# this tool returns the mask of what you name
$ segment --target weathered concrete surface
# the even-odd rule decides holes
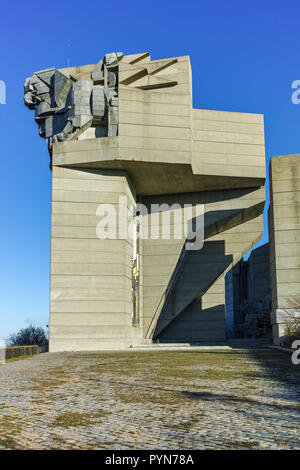
[[[156,351],[56,353],[43,354],[35,358],[8,364],[0,367],[0,448],[11,449],[159,449],[163,450],[182,449],[285,449],[300,448],[299,427],[299,391],[300,371],[299,366],[293,366],[288,354],[266,349],[262,350],[200,351]]]
[[[269,216],[270,250],[271,286],[272,294],[272,311],[273,335],[274,343],[278,345],[284,336],[284,327],[286,320],[297,314],[300,316],[300,155],[285,155],[271,158],[269,170],[270,180],[270,203]]]

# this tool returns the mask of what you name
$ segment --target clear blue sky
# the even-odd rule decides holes
[[[44,326],[48,323],[49,289],[50,223],[51,174],[48,167],[48,155],[45,142],[38,135],[33,115],[23,104],[23,81],[35,71],[50,67],[66,67],[70,57],[70,66],[98,62],[106,52],[121,51],[126,54],[149,51],[153,59],[164,58],[190,54],[193,74],[194,106],[199,108],[260,113],[265,115],[266,154],[268,162],[271,155],[300,153],[300,106],[291,104],[291,82],[300,78],[300,35],[299,22],[300,4],[295,1],[279,1],[169,0],[99,2],[95,1],[59,1],[44,2],[33,0],[29,2],[6,2],[1,5],[0,28],[1,51],[0,79],[7,83],[7,105],[0,105],[1,206],[0,339],[29,323]],[[267,241],[267,226],[262,242]]]

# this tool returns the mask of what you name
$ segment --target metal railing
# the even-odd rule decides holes
[[[28,357],[31,357],[37,354],[39,354],[39,347],[36,345],[32,345],[28,346],[17,346],[0,349],[0,362],[6,362],[11,360],[20,359],[24,359]]]

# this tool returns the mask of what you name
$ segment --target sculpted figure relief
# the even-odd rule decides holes
[[[53,142],[76,139],[80,134],[90,127],[95,127],[95,133],[97,137],[108,136],[116,136],[118,131],[118,62],[123,58],[123,53],[111,53],[105,55],[104,59],[97,63],[93,71],[90,75],[90,80],[78,80],[72,76],[68,77],[57,69],[52,68],[36,72],[24,82],[24,100],[27,107],[35,110],[35,119],[39,127],[39,135],[47,140],[48,147],[51,151]]]

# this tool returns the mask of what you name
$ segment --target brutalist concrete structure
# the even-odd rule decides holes
[[[273,342],[278,345],[283,341],[286,321],[294,317],[300,317],[300,155],[285,155],[271,158],[269,169],[270,189],[269,225],[270,241],[271,290],[272,294],[272,307],[271,320],[273,327]]]
[[[265,156],[263,115],[193,109],[191,68],[188,56],[152,61],[148,53],[129,55],[112,53],[96,64],[37,72],[25,84],[25,104],[35,111],[40,135],[46,138],[51,156],[52,182],[51,285],[50,320],[50,351],[124,348],[154,341],[218,343],[225,340],[225,299],[224,274],[257,243],[262,233],[262,215],[265,199]],[[128,237],[128,233],[119,233],[124,223],[133,224],[137,232],[146,231],[151,212],[135,212],[135,206],[142,203],[146,209],[158,204],[158,218],[154,224],[159,232],[162,225],[160,216],[171,216],[171,232],[177,236]],[[187,223],[182,216],[184,204],[193,204],[193,223],[204,206],[204,243],[201,249],[187,248],[186,233],[178,238],[178,229]],[[115,237],[99,238],[99,224],[104,203],[113,206],[116,214]]]

